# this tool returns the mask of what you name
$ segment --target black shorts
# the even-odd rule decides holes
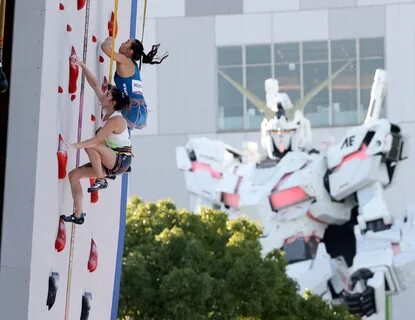
[[[132,156],[131,154],[121,153],[117,152],[116,161],[114,167],[111,169],[104,167],[106,171],[107,175],[114,175],[121,174],[127,172],[130,167],[132,160]]]

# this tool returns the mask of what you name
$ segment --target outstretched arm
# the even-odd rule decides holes
[[[86,78],[89,84],[94,91],[99,101],[102,101],[103,93],[101,87],[98,82],[98,81],[91,72],[85,64],[80,60],[76,56],[76,63],[81,67]]]
[[[102,51],[110,58],[111,58],[111,53],[112,39],[113,38],[109,37],[102,42],[101,47]],[[113,59],[117,62],[123,64],[129,63],[130,59],[125,56],[122,54],[115,52],[114,51]]]
[[[97,133],[95,137],[85,140],[81,142],[75,143],[70,146],[70,148],[79,149],[84,148],[92,148],[104,143],[106,138],[117,128],[117,120],[119,119],[109,119],[106,123]]]

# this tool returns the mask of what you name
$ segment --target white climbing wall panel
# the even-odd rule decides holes
[[[46,1],[16,0],[14,28],[12,74],[10,86],[10,104],[7,158],[0,268],[0,301],[1,319],[80,319],[82,296],[86,291],[92,294],[91,307],[89,319],[110,319],[112,304],[120,213],[121,177],[109,182],[109,187],[99,192],[99,202],[90,204],[90,196],[86,191],[89,181],[83,181],[84,197],[84,210],[87,214],[85,224],[75,227],[71,278],[68,282],[68,271],[72,224],[66,223],[66,246],[60,253],[55,250],[55,241],[58,229],[59,214],[72,214],[72,200],[68,179],[58,180],[57,150],[59,133],[66,141],[73,142],[77,140],[79,110],[82,103],[81,90],[81,70],[77,80],[77,91],[73,94],[68,94],[69,78],[69,58],[73,47],[81,60],[83,55],[85,22],[87,3],[83,4],[81,0]],[[114,5],[113,1],[90,1],[88,35],[85,40],[87,45],[87,65],[100,81],[108,75],[109,61],[100,50],[99,42],[109,35],[107,26]],[[93,92],[85,81],[85,93],[83,98],[82,131],[82,141],[93,136],[96,125],[93,116],[99,119],[99,109]],[[130,1],[119,1],[118,16],[118,35],[116,39],[116,48],[128,38],[130,27]],[[59,273],[59,285],[54,305],[48,310],[46,303],[48,288],[48,278],[52,271]],[[98,267],[93,273],[87,269],[91,240],[95,241],[98,253]],[[68,152],[67,172],[75,167],[75,152]],[[80,160],[81,165],[88,160],[82,149]]]

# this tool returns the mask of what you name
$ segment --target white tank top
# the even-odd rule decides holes
[[[127,124],[125,129],[122,133],[118,134],[112,133],[105,139],[105,143],[109,148],[114,149],[122,147],[129,147],[131,146],[131,142],[129,136],[129,134]],[[104,121],[103,119],[102,124],[103,127],[107,121],[111,118],[118,116],[122,117],[124,121],[125,123],[125,121],[120,111],[114,111],[108,119]]]

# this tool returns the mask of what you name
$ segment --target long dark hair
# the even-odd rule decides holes
[[[112,99],[112,100],[116,102],[114,108],[117,112],[118,111],[131,108],[130,107],[130,100],[129,96],[118,89],[114,86],[110,85],[108,85],[108,90],[111,91]]]
[[[144,54],[144,48],[142,44],[139,40],[135,39],[131,44],[130,50],[131,49],[133,50],[133,54],[131,58],[136,61],[140,60],[144,63],[149,64],[159,64],[168,56],[167,52],[163,54],[162,58],[156,57],[157,52],[159,48],[160,44],[153,45],[151,50],[146,54],[145,52]]]

